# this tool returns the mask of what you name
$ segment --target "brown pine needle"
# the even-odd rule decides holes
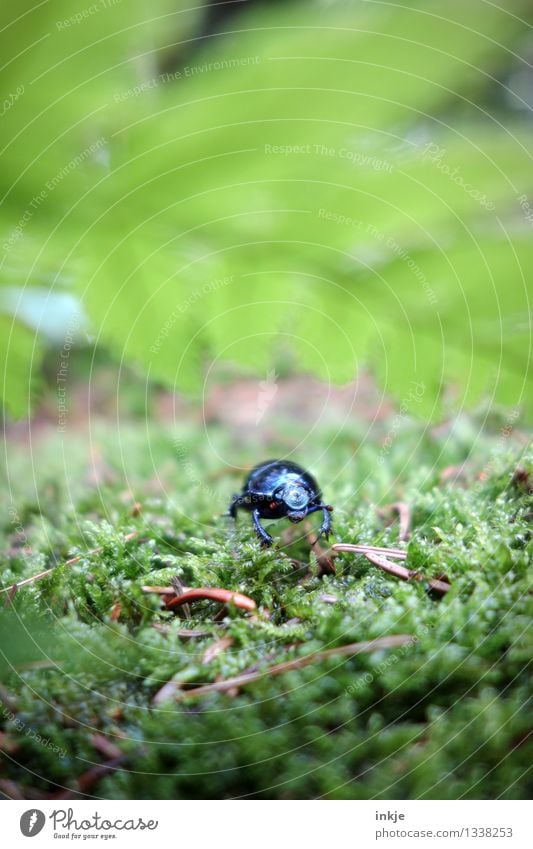
[[[366,552],[365,556],[369,561],[383,570],[403,580],[409,580],[417,574],[403,566],[392,562],[383,555],[377,554],[370,552]]]
[[[236,687],[241,687],[251,683],[296,669],[302,668],[313,663],[328,659],[332,657],[352,656],[388,648],[397,648],[416,641],[415,637],[411,635],[400,634],[387,636],[373,640],[355,643],[299,657],[255,672],[239,675],[229,679],[219,681],[188,690],[179,690],[175,695],[175,700],[180,701],[187,699],[230,690]],[[165,697],[171,694],[173,688],[169,687],[165,693]],[[162,701],[160,690],[158,701]]]
[[[404,541],[408,539],[410,535],[411,521],[411,511],[409,506],[407,503],[399,501],[391,505],[391,508],[397,511],[399,519],[399,537],[400,541]]]
[[[428,585],[437,592],[444,594],[448,592],[450,588],[449,584],[443,581],[436,579],[426,579],[424,575],[416,571],[407,569],[406,567],[393,563],[384,556],[376,554],[367,551],[365,555],[369,561],[383,570],[403,580],[427,581]]]
[[[181,687],[181,681],[175,679],[171,679],[163,685],[155,694],[152,699],[152,704],[159,705],[174,698],[176,693]]]
[[[49,576],[59,567],[54,566],[35,575],[13,584],[7,587],[0,589],[0,594],[10,592],[14,594],[19,588],[33,583]],[[64,566],[71,566],[83,559],[103,551],[103,546],[98,547],[65,561]],[[124,537],[122,542],[127,542],[138,537],[139,531],[134,531]]]
[[[249,597],[237,592],[221,588],[211,587],[204,587],[200,588],[189,589],[174,597],[175,598],[165,599],[165,604],[167,609],[173,609],[177,607],[191,602],[203,600],[210,600],[225,604],[233,603],[236,607],[250,611],[256,609],[256,603]]]
[[[357,553],[365,555],[368,553],[379,555],[384,555],[390,558],[401,559],[403,560],[407,558],[407,552],[401,549],[370,546],[345,543],[336,543],[331,546],[332,551],[345,551]]]
[[[203,655],[202,662],[203,665],[209,665],[213,659],[233,645],[234,639],[229,636],[223,636],[225,637],[218,638],[207,646]]]
[[[122,750],[105,735],[101,733],[97,732],[90,736],[90,741],[96,750],[105,756],[108,760],[118,759],[123,756]]]

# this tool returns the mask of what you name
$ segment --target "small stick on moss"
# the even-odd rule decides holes
[[[210,684],[187,690],[181,690],[175,694],[175,699],[179,701],[218,692],[223,692],[252,683],[265,678],[269,678],[292,670],[299,669],[314,663],[334,657],[350,657],[360,654],[390,648],[397,648],[417,641],[413,635],[399,634],[341,646],[335,648],[306,655],[254,672],[237,676]]]
[[[450,585],[437,579],[428,579],[423,575],[416,571],[407,569],[406,567],[393,563],[384,556],[366,552],[365,557],[372,563],[392,575],[406,581],[414,580],[419,581],[427,581],[428,585],[435,591],[441,594],[447,593],[450,589]]]
[[[106,736],[102,733],[96,732],[90,736],[90,742],[98,752],[110,760],[117,759],[123,757],[123,753],[121,749]]]
[[[7,587],[0,589],[0,594],[4,593],[15,592],[22,587],[33,583],[49,576],[59,567],[56,565],[31,577],[15,583]],[[99,546],[83,554],[78,555],[66,561],[63,565],[70,566],[75,564],[85,558],[101,552],[104,546]],[[127,542],[138,537],[140,533],[136,531],[126,535],[122,541]]]
[[[399,520],[399,541],[405,541],[410,537],[411,521],[411,510],[409,506],[406,502],[399,501],[391,504],[391,508],[395,510],[398,514]]]
[[[406,560],[407,556],[407,552],[401,549],[381,547],[344,543],[336,543],[331,546],[331,551],[344,551],[357,553],[365,555],[368,553],[379,555],[384,555],[390,558]]]
[[[120,602],[116,602],[113,606],[110,613],[110,619],[113,621],[119,621],[122,611],[122,606]]]
[[[18,671],[31,671],[35,670],[55,668],[56,669],[60,669],[61,663],[60,661],[55,661],[51,659],[45,659],[41,660],[38,660],[14,666],[13,668]]]
[[[152,699],[152,704],[159,705],[174,698],[177,690],[181,688],[182,684],[178,679],[172,678],[161,687],[155,694]]]
[[[144,585],[140,587],[143,593],[151,593],[161,595],[167,595],[172,596],[176,595],[176,589],[171,586]],[[183,590],[188,589],[184,587]]]
[[[165,604],[168,609],[173,609],[181,605],[202,600],[212,600],[224,604],[232,603],[238,608],[250,611],[256,609],[256,603],[250,598],[240,593],[220,588],[215,588],[206,587],[187,590],[180,595],[170,599],[165,599]]]
[[[174,595],[179,597],[189,589],[183,583],[178,575],[174,575],[171,579],[171,584],[174,590]],[[191,620],[192,616],[190,605],[187,603],[183,603],[178,613],[184,620]],[[170,599],[164,599],[165,605]]]
[[[4,603],[4,607],[8,607],[13,601],[18,591],[18,587],[16,584],[6,589],[7,594]]]
[[[319,600],[323,602],[324,603],[331,604],[335,604],[338,602],[338,598],[336,596],[329,594],[321,594],[323,595],[319,596]]]
[[[370,552],[366,552],[364,555],[372,564],[376,565],[383,570],[403,580],[407,581],[415,577],[417,574],[403,566],[392,562],[384,556]]]
[[[209,665],[213,659],[233,645],[234,639],[228,635],[217,639],[208,645],[204,652],[202,660],[202,665]]]
[[[170,630],[170,633],[184,639],[198,639],[206,637],[211,637],[214,633],[210,631],[200,630],[196,630],[180,629],[175,631]]]

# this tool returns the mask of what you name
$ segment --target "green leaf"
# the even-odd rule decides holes
[[[203,40],[195,54],[189,47],[204,10],[160,0],[147,9],[144,2],[106,2],[89,7],[60,0],[35,7],[27,1],[4,8],[0,45],[5,62],[1,81],[12,97],[1,119],[7,141],[3,150],[2,219],[4,254],[0,282],[12,283],[8,266],[16,261],[25,286],[43,278],[76,292],[92,322],[95,340],[177,390],[198,391],[207,366],[222,357],[263,375],[273,364],[276,349],[290,341],[300,366],[334,382],[350,381],[363,361],[373,361],[389,392],[404,399],[414,381],[427,387],[415,410],[437,416],[443,389],[457,381],[457,398],[470,403],[484,395],[523,404],[520,384],[528,364],[526,338],[497,328],[499,318],[522,325],[528,307],[523,295],[529,256],[523,235],[533,184],[529,138],[523,127],[505,126],[474,103],[490,90],[523,32],[527,3],[514,0],[502,10],[478,0],[450,2],[438,16],[424,2],[352,5],[314,2],[288,2],[245,10],[227,35]]]

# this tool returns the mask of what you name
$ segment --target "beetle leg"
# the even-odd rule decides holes
[[[331,531],[331,519],[330,514],[333,509],[330,505],[319,504],[313,506],[308,509],[308,514],[321,510],[323,513],[323,520],[317,537],[315,543],[322,535],[327,540]]]
[[[262,526],[259,520],[260,518],[260,514],[258,509],[252,510],[252,518],[255,530],[258,536],[263,547],[267,547],[271,545],[273,541],[272,537],[270,536]]]
[[[331,530],[331,518],[330,514],[332,511],[332,507],[329,505],[322,505],[323,519],[321,527],[319,532],[319,536],[323,535],[327,541]]]

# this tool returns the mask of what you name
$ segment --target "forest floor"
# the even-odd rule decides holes
[[[117,410],[112,372],[92,383],[72,399],[68,428],[58,432],[52,401],[32,422],[10,427],[8,464],[1,497],[2,544],[0,654],[0,791],[8,798],[436,798],[529,798],[531,720],[527,670],[531,655],[531,537],[533,461],[526,436],[507,414],[460,416],[431,428],[382,399],[368,382],[332,393],[305,378],[220,385],[196,407],[166,393],[121,392]],[[324,540],[314,545],[318,517],[296,526],[284,520],[267,526],[277,542],[272,549],[260,550],[247,515],[235,525],[222,515],[251,465],[279,454],[310,468],[333,507],[334,532],[328,543],[393,548],[397,555],[371,561],[361,552],[332,550]],[[166,607],[185,587],[196,590],[189,603]],[[219,600],[205,597],[204,588],[217,588]],[[47,569],[45,578],[21,583]]]

